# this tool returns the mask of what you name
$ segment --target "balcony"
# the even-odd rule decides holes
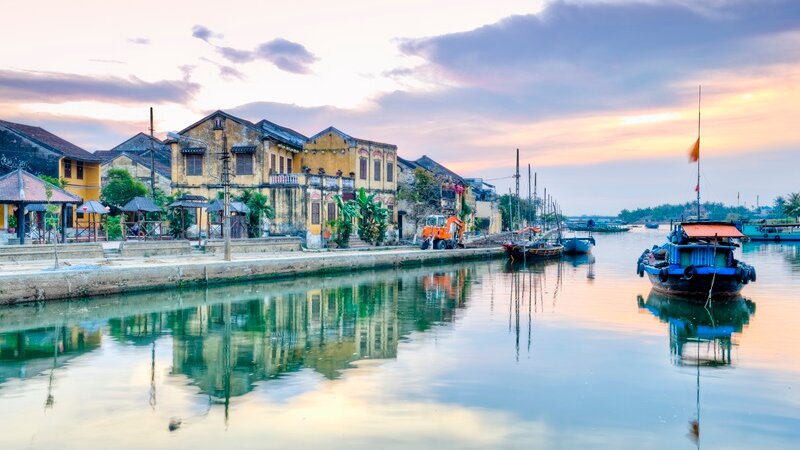
[[[274,185],[297,186],[301,185],[301,181],[299,174],[271,174],[269,177],[269,184]]]
[[[354,183],[354,178],[342,178],[342,190],[347,192],[351,192],[355,190]]]

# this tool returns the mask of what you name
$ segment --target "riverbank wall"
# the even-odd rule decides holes
[[[314,252],[267,255],[230,261],[201,259],[193,262],[191,258],[170,261],[134,260],[115,266],[108,266],[88,264],[72,266],[57,270],[44,269],[28,272],[0,273],[0,305],[5,305],[29,302],[84,298],[94,296],[141,291],[291,277],[392,267],[403,267],[430,264],[444,264],[466,260],[497,258],[503,254],[502,249],[492,248],[436,250],[423,251],[415,249],[337,252]]]

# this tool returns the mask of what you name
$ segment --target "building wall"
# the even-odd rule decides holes
[[[25,170],[35,175],[45,175],[55,177],[59,176],[59,162],[61,155],[20,136],[14,132],[7,129],[0,125],[0,176],[22,167]]]
[[[83,162],[83,177],[78,179],[77,168],[77,161],[66,158],[62,158],[59,164],[59,169],[58,178],[66,181],[65,190],[83,199],[84,202],[92,200],[100,201],[101,192],[101,171],[99,162]],[[87,226],[89,217],[85,217],[73,208],[72,214],[73,214],[72,220],[73,226]],[[65,172],[65,168],[67,163],[71,164],[71,174],[68,178]]]
[[[107,181],[108,171],[111,169],[122,169],[126,170],[135,178],[142,182],[149,188],[151,179],[151,172],[149,167],[139,164],[123,154],[105,163],[101,164],[101,184],[104,185]],[[156,187],[168,195],[171,193],[171,180],[157,171],[155,176]]]

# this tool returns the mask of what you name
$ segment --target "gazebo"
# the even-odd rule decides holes
[[[41,205],[50,204],[61,205],[61,242],[65,242],[66,216],[65,211],[66,205],[82,203],[81,198],[49,183],[20,168],[0,177],[0,204],[9,204],[16,207],[17,235],[20,244],[24,244],[26,232],[25,210],[28,205]],[[52,194],[49,200],[46,194],[48,186],[51,190]]]
[[[233,201],[229,205],[229,209],[231,216],[231,238],[236,238],[247,237],[247,216],[250,210],[245,203]],[[208,217],[207,224],[207,235],[210,240],[216,230],[219,237],[224,237],[223,217],[224,211],[224,205],[222,200],[215,200],[208,205],[207,210]],[[218,219],[212,223],[212,217]]]
[[[76,227],[75,240],[78,241],[85,240],[97,242],[101,229],[104,233],[104,240],[108,240],[107,227],[102,226],[106,221],[104,220],[110,209],[97,201],[91,200],[77,207],[76,211],[79,213],[88,214],[88,221],[85,227]]]
[[[127,240],[130,237],[135,237],[146,240],[155,238],[158,239],[163,236],[162,229],[161,213],[163,213],[162,208],[155,203],[152,198],[144,197],[135,197],[120,209],[122,212],[121,224],[123,240]],[[159,213],[159,219],[154,221],[147,221],[147,213]],[[127,219],[130,214],[130,220]]]
[[[182,196],[168,206],[171,209],[180,209],[181,213],[181,238],[186,240],[186,228],[185,224],[186,216],[186,209],[190,210],[194,209],[197,222],[198,235],[198,239],[200,238],[201,224],[201,209],[210,207],[205,197],[197,195],[187,195]]]

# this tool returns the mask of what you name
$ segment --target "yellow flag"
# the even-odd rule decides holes
[[[689,162],[696,162],[699,160],[700,154],[700,141],[699,136],[695,143],[691,146],[689,153]]]

